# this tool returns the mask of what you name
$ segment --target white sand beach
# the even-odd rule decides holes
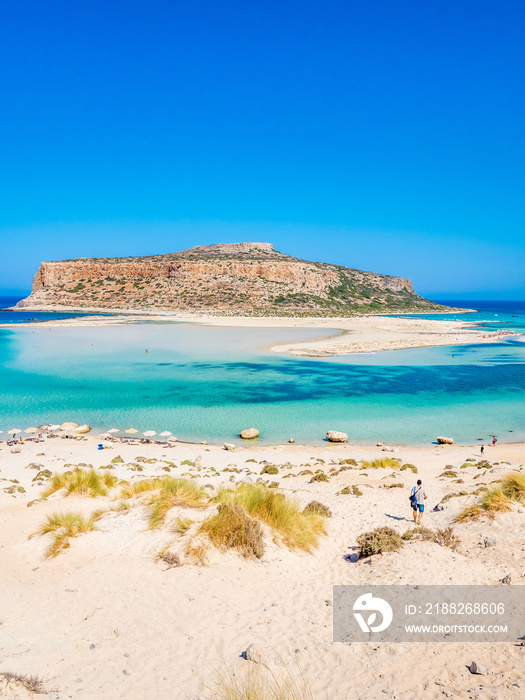
[[[50,698],[200,700],[218,697],[213,685],[214,673],[230,671],[242,678],[255,664],[240,657],[251,643],[259,645],[272,673],[302,673],[316,700],[389,698],[399,700],[451,698],[518,699],[524,686],[523,648],[512,644],[333,644],[332,639],[332,585],[348,583],[431,584],[497,584],[509,574],[513,586],[525,584],[525,507],[517,504],[491,521],[487,518],[453,526],[461,541],[457,551],[430,541],[410,541],[396,551],[356,561],[358,534],[386,525],[401,533],[413,527],[407,496],[416,479],[421,478],[429,496],[423,524],[434,530],[448,527],[460,511],[478,499],[474,492],[524,463],[525,445],[512,443],[484,449],[492,468],[477,468],[480,448],[458,446],[400,447],[394,452],[348,445],[259,447],[255,444],[229,452],[219,446],[103,443],[110,449],[97,450],[98,438],[89,436],[83,441],[55,438],[14,448],[0,444],[0,565],[2,589],[0,604],[0,696],[12,699],[39,697],[14,681],[1,681],[4,672],[39,676]],[[329,507],[333,516],[326,519],[326,534],[312,554],[289,549],[265,527],[266,549],[262,559],[247,560],[233,550],[221,553],[208,542],[205,567],[182,559],[182,565],[170,568],[155,555],[168,543],[180,549],[185,537],[172,532],[177,517],[202,520],[215,508],[172,508],[164,526],[148,529],[147,509],[139,497],[128,499],[129,508],[119,509],[118,489],[100,498],[68,496],[61,490],[42,501],[40,495],[49,478],[39,472],[63,473],[76,465],[91,465],[100,473],[110,473],[132,482],[152,476],[186,476],[213,495],[220,484],[234,487],[245,480],[272,482],[303,507],[314,499]],[[94,530],[70,540],[70,546],[54,558],[45,558],[51,535],[34,535],[51,512],[77,511],[88,515],[97,509],[107,509]],[[342,460],[374,459],[386,455],[416,466],[417,471],[340,465]],[[467,667],[474,659],[485,666],[487,675],[473,676]],[[278,466],[277,475],[259,474],[268,463]],[[342,488],[355,485],[362,495],[341,494]],[[325,473],[329,480],[310,483],[314,473]],[[484,537],[493,535],[497,545],[485,548]],[[448,495],[440,512],[431,510]],[[441,476],[448,469],[457,475]]]
[[[492,343],[513,333],[492,333],[476,328],[474,323],[467,319],[455,321],[440,319],[422,319],[412,316],[397,317],[387,316],[367,316],[348,318],[327,318],[253,317],[183,314],[178,315],[151,313],[145,314],[138,311],[129,315],[97,315],[49,321],[4,324],[0,327],[65,327],[102,326],[156,321],[166,323],[191,323],[227,327],[249,327],[312,329],[334,330],[334,335],[312,341],[277,345],[272,347],[273,351],[291,354],[297,356],[329,356],[353,353],[364,353],[412,348],[479,343]],[[66,311],[66,308],[46,307],[39,310]]]

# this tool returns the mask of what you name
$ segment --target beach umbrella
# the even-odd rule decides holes
[[[158,435],[160,435],[160,437],[164,437],[167,438],[171,436],[172,434],[172,433],[168,431],[164,431]]]
[[[113,433],[120,432],[120,430],[115,428],[112,428],[107,431],[109,433]]]
[[[51,431],[55,431],[60,429],[60,425],[56,424],[55,424],[48,426],[48,430]]]
[[[22,432],[21,429],[16,428],[14,429],[9,429],[7,432],[11,434],[12,432],[13,434]]]
[[[151,437],[157,434],[155,433],[157,432],[150,430],[145,432],[142,434],[146,437]]]
[[[27,429],[23,432],[30,434],[34,434],[38,432],[38,428],[34,427],[31,427]]]
[[[124,431],[128,434],[134,434],[138,433],[138,430],[133,428],[130,428]]]

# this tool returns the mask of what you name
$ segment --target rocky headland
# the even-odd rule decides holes
[[[106,258],[84,258],[60,261],[42,262],[33,280],[32,294],[17,304],[18,308],[58,307],[75,309],[140,310],[165,310],[233,315],[276,316],[351,316],[364,314],[444,311],[445,307],[418,296],[409,279],[373,273],[331,264],[301,260],[276,251],[270,243],[239,243],[199,246],[177,253],[144,257]]]

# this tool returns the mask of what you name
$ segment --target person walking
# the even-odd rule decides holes
[[[485,454],[484,453],[484,445],[481,445],[481,455]]]
[[[492,443],[494,448],[495,447],[497,440],[496,436],[494,435],[493,434],[493,438]]]
[[[415,525],[420,526],[424,511],[424,502],[427,498],[426,492],[422,485],[422,481],[419,479],[416,486],[413,487],[410,496],[410,503],[413,510],[413,519]]]

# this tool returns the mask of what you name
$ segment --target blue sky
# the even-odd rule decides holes
[[[40,261],[73,257],[133,255],[170,252],[203,243],[266,240],[288,254],[412,278],[418,292],[438,297],[525,298],[524,171],[524,53],[522,37],[525,5],[514,0],[435,2],[352,1],[181,2],[5,0],[0,7],[1,108],[0,113],[0,290],[27,290]]]

